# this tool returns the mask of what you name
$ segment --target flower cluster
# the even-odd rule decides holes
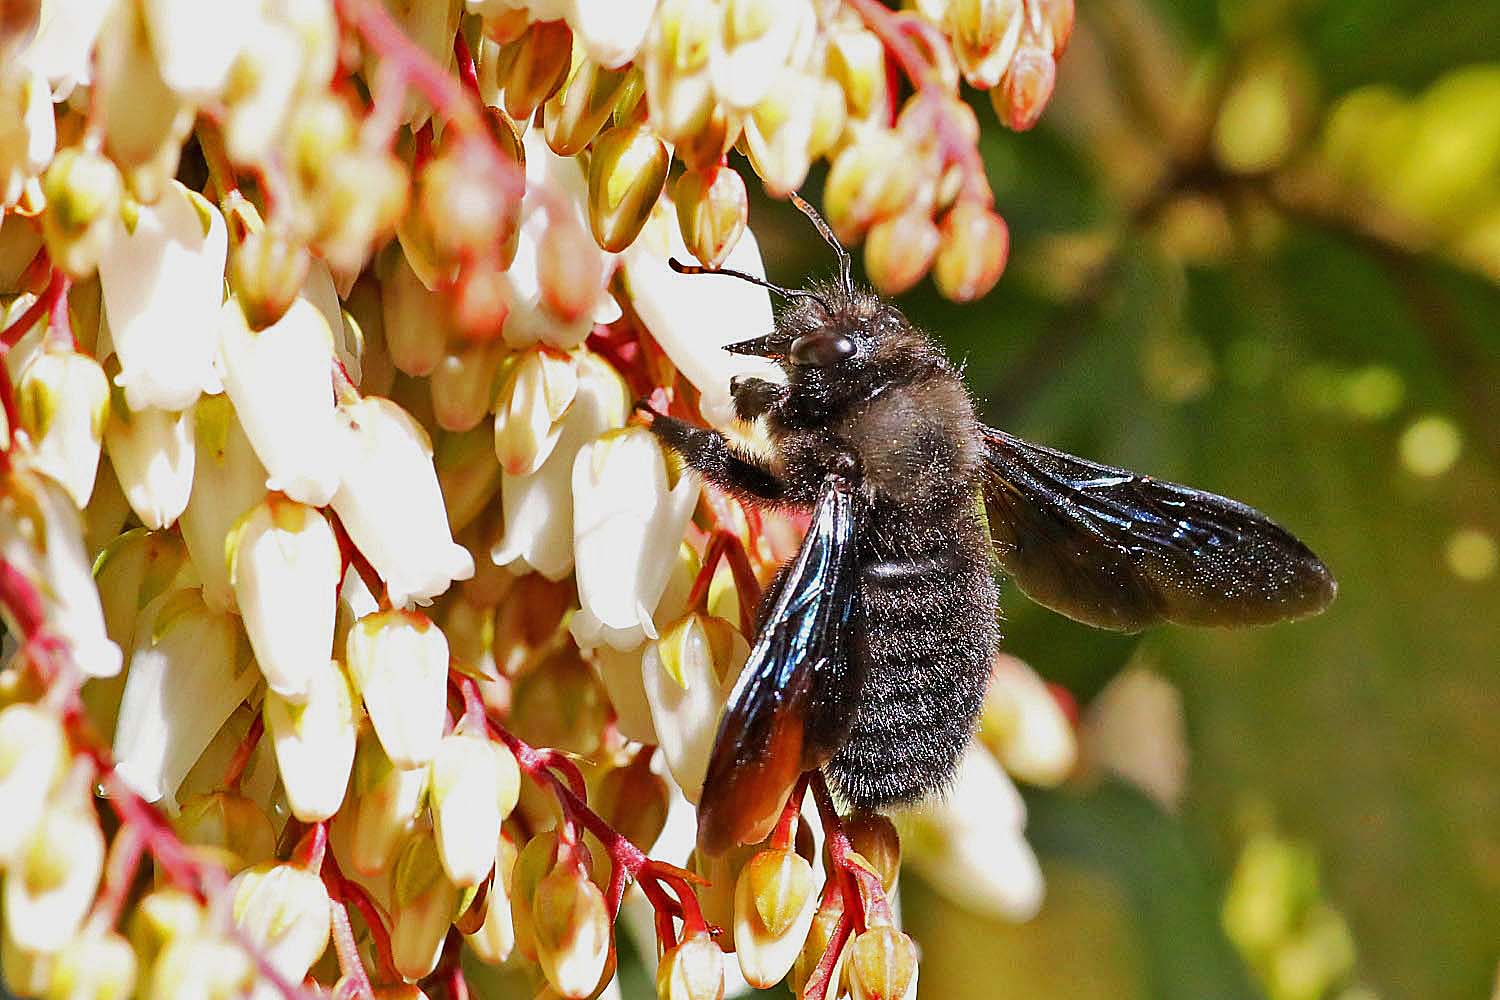
[[[669,268],[673,256],[764,274],[734,149],[775,196],[794,192],[817,159],[830,161],[825,207],[844,240],[862,239],[872,281],[894,292],[931,274],[952,299],[982,296],[1004,268],[1008,239],[977,158],[978,121],[958,94],[960,76],[990,93],[1002,121],[1025,129],[1045,106],[1073,18],[1070,0],[927,0],[902,13],[868,0],[376,0],[41,0],[0,17],[0,603],[8,635],[0,683],[0,967],[13,993],[54,996],[466,995],[465,960],[529,970],[542,997],[593,997],[614,978],[616,917],[632,884],[654,913],[659,995],[677,1000],[723,997],[730,950],[745,982],[765,987],[789,977],[805,997],[914,997],[917,953],[890,901],[901,853],[896,828],[878,816],[842,816],[814,774],[768,840],[726,857],[649,858],[670,814],[696,801],[724,700],[746,658],[759,590],[798,543],[796,516],[758,512],[702,485],[630,417],[633,399],[734,432],[728,382],[758,365],[720,346],[764,333],[773,319],[765,289],[707,283]],[[1036,908],[1042,885],[1007,771],[1037,783],[1061,781],[1075,758],[1071,721],[1039,678],[1007,659],[955,800],[919,821],[917,861],[967,899],[1019,918]],[[803,801],[816,804],[825,850],[814,852]]]

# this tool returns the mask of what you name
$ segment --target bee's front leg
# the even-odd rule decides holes
[[[700,427],[676,418],[660,414],[638,403],[637,411],[650,414],[649,428],[665,446],[678,454],[707,480],[736,495],[754,500],[773,501],[784,499],[786,492],[784,484],[758,459],[740,453],[717,431]]]
[[[768,412],[785,398],[787,391],[787,386],[751,376],[734,376],[730,382],[730,392],[737,417],[742,420],[753,421]]]

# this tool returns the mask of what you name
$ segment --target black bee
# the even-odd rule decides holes
[[[797,556],[780,571],[763,597],[753,649],[720,723],[699,807],[699,846],[712,853],[767,836],[801,773],[819,767],[849,805],[871,809],[913,801],[947,785],[974,730],[999,638],[995,561],[1031,598],[1078,621],[1104,628],[1135,631],[1160,622],[1227,626],[1263,624],[1317,613],[1333,599],[1337,585],[1323,563],[1300,541],[1260,513],[1235,501],[1036,446],[980,422],[959,373],[936,345],[891,305],[851,281],[849,256],[809,205],[796,201],[840,256],[839,283],[783,290],[746,274],[723,272],[771,287],[790,300],[771,333],[727,349],[777,360],[787,373],[787,384],[737,377],[730,387],[739,419],[764,419],[774,451],[767,459],[740,451],[717,432],[653,413],[651,430],[711,483],[753,503],[813,508],[811,523]]]

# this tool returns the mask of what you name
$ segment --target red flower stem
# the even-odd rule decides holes
[[[856,915],[861,930],[873,924],[889,925],[895,923],[879,876],[854,860],[851,856],[854,852],[821,772],[811,772],[810,784],[823,824],[829,859],[838,871],[834,876],[840,878],[840,885],[845,897],[845,913]]]
[[[288,863],[315,873],[320,872],[327,854],[328,835],[326,822],[319,821],[311,825],[299,840],[288,858]]]
[[[794,786],[776,826],[773,831],[770,842],[772,847],[782,850],[790,850],[793,845],[803,802],[808,785],[809,776],[805,773]]]
[[[325,859],[323,871],[326,883],[330,876],[335,880],[339,888],[339,897],[345,903],[354,906],[369,930],[373,942],[381,982],[398,982],[402,979],[395,966],[392,947],[384,915],[378,905],[359,884],[343,875],[333,853],[329,852]]]
[[[713,532],[704,551],[700,570],[695,578],[686,603],[689,608],[702,610],[704,604],[719,563],[725,554],[730,535],[721,529]]]
[[[459,78],[464,90],[476,101],[481,100],[477,71],[473,55],[461,29],[455,33],[454,52]]]
[[[321,874],[332,903],[330,907],[331,921],[331,936],[342,979],[349,984],[349,990],[352,995],[370,1000],[374,999],[374,991],[360,956],[347,907],[343,899],[341,881],[326,865]]]
[[[53,267],[47,286],[31,305],[15,320],[0,332],[0,357],[4,356],[23,336],[45,316],[50,317],[59,299],[65,297],[71,281],[60,269]]]
[[[237,747],[223,777],[222,784],[229,791],[238,792],[246,769],[263,735],[265,723],[263,714],[257,712],[246,734]]]
[[[800,1000],[833,1000],[837,993],[836,985],[831,982],[833,971],[840,955],[853,930],[853,924],[847,907],[841,914],[828,945],[804,987]]]
[[[103,887],[94,903],[87,924],[99,931],[113,928],[117,923],[125,902],[133,886],[146,845],[138,831],[131,827],[121,827],[110,847]]]

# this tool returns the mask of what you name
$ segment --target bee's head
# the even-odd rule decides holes
[[[935,363],[945,363],[933,343],[916,330],[896,307],[884,302],[873,291],[855,286],[851,276],[851,256],[812,207],[794,193],[793,202],[808,216],[839,257],[839,282],[814,285],[806,289],[785,289],[753,276],[727,270],[719,271],[769,288],[790,301],[770,334],[725,346],[732,353],[764,357],[777,361],[787,373],[791,394],[813,412],[826,413],[868,396]],[[673,268],[684,273],[704,270],[672,261]]]

